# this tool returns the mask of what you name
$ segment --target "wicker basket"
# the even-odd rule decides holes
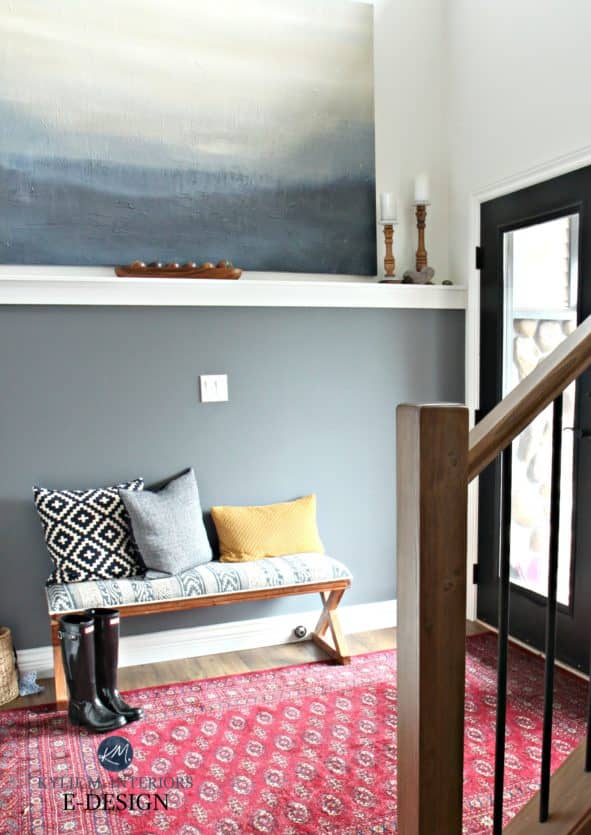
[[[11,632],[8,627],[0,627],[0,704],[4,704],[13,700],[19,695],[18,680],[15,651],[13,645]]]

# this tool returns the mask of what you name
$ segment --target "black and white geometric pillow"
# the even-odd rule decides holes
[[[80,582],[90,580],[120,578],[137,575],[144,570],[131,531],[131,526],[127,512],[118,492],[120,488],[137,491],[144,489],[143,479],[136,479],[128,483],[91,490],[52,490],[37,486],[33,487],[34,501],[41,520],[46,544],[54,566],[54,570],[48,580],[48,584]]]

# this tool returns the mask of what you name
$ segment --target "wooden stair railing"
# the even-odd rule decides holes
[[[550,354],[493,409],[470,431],[468,475],[469,482],[479,475],[488,464],[492,462],[543,409],[555,400],[557,396],[591,364],[591,315]]]
[[[591,320],[590,316],[468,433],[468,409],[460,405],[400,405],[397,410],[397,581],[398,619],[398,832],[402,835],[461,835],[464,713],[467,484],[481,473],[545,407],[554,401],[591,363]],[[538,832],[550,835],[581,835],[591,832],[591,775],[583,771],[581,753],[575,751],[553,778],[553,804],[549,823],[534,825],[530,804],[519,813],[507,831],[514,835]]]

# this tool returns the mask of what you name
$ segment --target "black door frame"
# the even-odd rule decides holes
[[[501,270],[503,261],[503,234],[508,231],[574,213],[579,213],[579,269],[578,320],[591,313],[591,273],[585,281],[585,268],[591,270],[591,166],[586,167],[481,203],[480,364],[480,408],[477,417],[483,417],[500,399],[502,388],[503,315],[504,290]],[[478,510],[479,525],[478,534],[479,571],[478,576],[477,617],[496,627],[497,620],[498,556],[499,552],[501,469],[498,459],[480,476]],[[591,542],[591,525],[579,513],[573,533],[573,563],[572,582],[578,586],[572,588],[570,607],[559,607],[558,657],[577,668],[588,670],[590,632],[575,615],[577,607],[582,609],[581,596],[591,611],[591,567],[586,571],[576,544],[583,541]],[[543,646],[543,627],[545,619],[545,601],[539,595],[511,585],[511,634],[539,649]],[[582,397],[580,392],[591,393],[591,373],[586,371],[577,387],[575,410],[575,426],[591,428],[591,396]],[[583,451],[580,443],[575,445],[575,495],[582,495],[580,478],[591,471],[591,441],[588,452]],[[578,465],[583,455],[588,456],[581,469]]]

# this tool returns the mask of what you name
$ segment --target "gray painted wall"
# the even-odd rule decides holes
[[[0,621],[13,629],[18,649],[49,643],[43,586],[50,568],[31,494],[31,485],[78,488],[111,484],[140,474],[150,484],[192,464],[197,473],[204,508],[220,503],[253,504],[285,500],[314,491],[319,495],[319,528],[328,552],[350,565],[356,580],[345,600],[356,604],[395,597],[395,406],[402,401],[463,400],[463,313],[452,311],[410,311],[229,309],[1,308],[0,313],[0,555],[2,562]],[[318,606],[314,596],[127,620],[123,628],[126,634],[297,611]],[[229,373],[230,403],[201,405],[198,394],[199,373]]]

